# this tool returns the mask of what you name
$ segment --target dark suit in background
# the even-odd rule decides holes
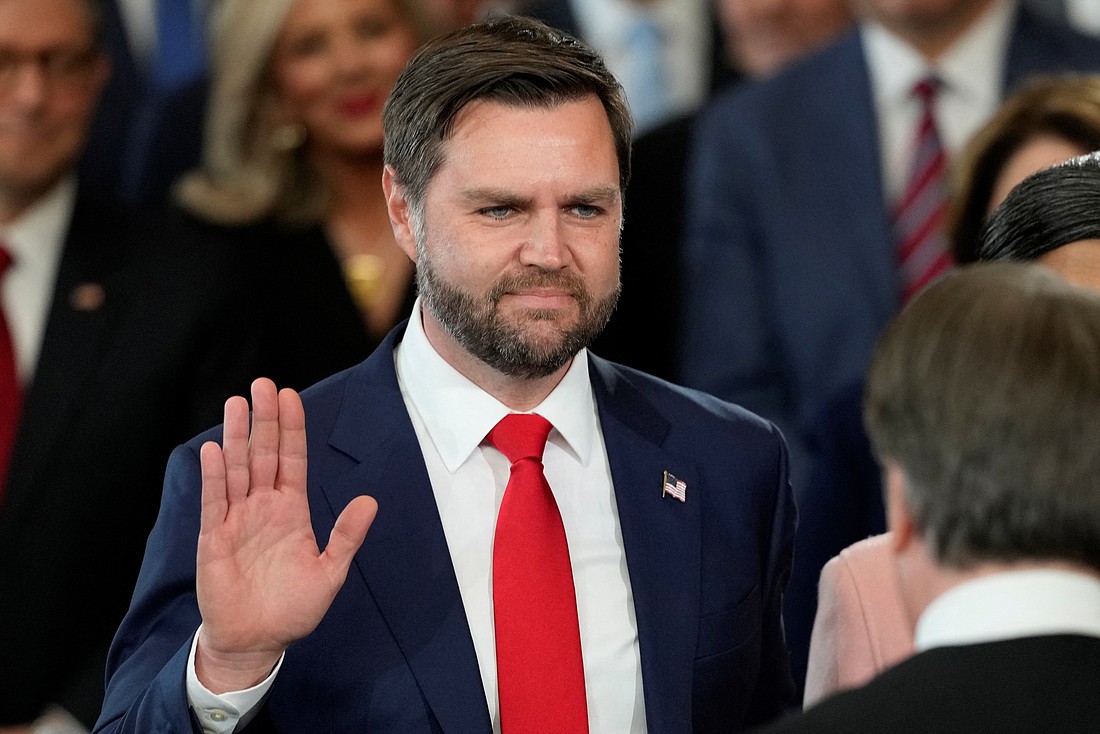
[[[635,141],[631,180],[627,188],[622,237],[622,292],[615,316],[593,345],[595,350],[611,359],[666,379],[674,379],[677,372],[677,344],[682,296],[678,291],[680,268],[680,241],[683,224],[684,193],[689,146],[694,116],[680,118],[657,128]]]
[[[763,82],[743,85],[719,97],[699,118],[687,196],[685,259],[679,292],[684,300],[683,342],[679,356],[680,378],[687,384],[743,405],[778,423],[791,447],[792,475],[799,501],[813,463],[810,432],[824,427],[829,405],[860,380],[880,331],[899,308],[901,295],[888,206],[884,199],[876,120],[866,62],[858,30]],[[1021,8],[1015,20],[1006,60],[1005,93],[1035,74],[1100,68],[1100,42],[1046,22]],[[793,576],[803,585],[791,589],[785,611],[795,676],[803,676],[814,613],[819,568],[804,566]],[[810,549],[817,540],[803,533],[829,526],[834,516],[808,518],[797,542],[796,564],[823,562],[845,546]],[[817,508],[829,507],[827,487],[815,502]],[[814,481],[827,481],[828,467]]]
[[[150,73],[134,55],[117,0],[106,0],[97,4],[102,8],[102,45],[111,62],[111,74],[102,92],[79,167],[81,179],[94,190],[123,202],[145,205],[159,205],[167,200],[171,187],[182,174],[196,166],[200,157],[207,87],[205,78],[198,78],[171,90],[158,89],[151,79]]]
[[[764,728],[758,734],[931,734],[1034,734],[1041,731],[1063,734],[1090,734],[1097,731],[1100,712],[1100,638],[1072,635],[1049,635],[954,647],[942,647],[923,652],[878,676],[864,687],[839,694],[809,709],[804,715]]]
[[[777,612],[788,566],[794,519],[783,446],[774,428],[739,409],[592,357],[591,377],[610,464],[637,619],[648,729],[651,733],[732,732],[768,720],[793,702],[785,648]],[[431,485],[397,382],[392,352],[403,325],[366,361],[303,394],[309,441],[309,503],[316,537],[328,538],[338,509],[360,493],[375,495],[382,509],[327,615],[312,634],[292,645],[261,712],[248,731],[312,732],[374,731],[490,733],[491,726],[474,649]],[[160,518],[150,541],[133,604],[116,638],[110,662],[108,695],[99,732],[190,731],[191,718],[183,681],[191,638],[200,621],[194,593],[195,551],[199,526],[199,445],[221,435],[213,431],[178,449],[169,466]],[[667,469],[688,484],[686,503],[662,496],[660,480]]]
[[[224,399],[246,387],[257,366],[257,354],[244,331],[233,333],[231,278],[236,271],[225,250],[174,238],[169,228],[80,194],[67,235],[33,383],[26,388],[24,406],[0,512],[0,670],[5,671],[0,692],[0,723],[32,721],[49,704],[59,704],[90,726],[100,708],[105,655],[111,636],[127,605],[145,541],[159,506],[159,477],[171,448],[181,439],[217,421]]]
[[[798,62],[767,81],[741,86],[719,97],[700,118],[689,186],[684,294],[686,314],[682,374],[686,383],[734,401],[780,423],[792,445],[803,448],[803,431],[822,404],[861,375],[878,333],[901,303],[887,204],[884,200],[875,115],[859,31],[854,31],[821,52]],[[1007,57],[1005,92],[1034,74],[1100,68],[1100,42],[1039,20],[1023,9],[1016,19]]]

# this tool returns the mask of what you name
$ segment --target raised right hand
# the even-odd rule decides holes
[[[277,391],[272,381],[262,378],[252,384],[252,430],[249,434],[249,405],[243,397],[232,397],[225,405],[223,447],[211,441],[201,446],[202,504],[196,575],[198,604],[203,621],[196,654],[196,671],[202,684],[215,693],[243,690],[266,678],[288,644],[311,633],[323,617],[339,589],[378,509],[374,499],[363,495],[350,502],[337,519],[324,552],[320,552],[312,527],[306,493],[306,442],[304,412],[300,398],[292,389]]]

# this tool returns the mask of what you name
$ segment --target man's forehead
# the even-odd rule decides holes
[[[0,46],[17,49],[47,47],[63,45],[87,45],[93,41],[93,11],[89,4],[90,0],[0,0]]]

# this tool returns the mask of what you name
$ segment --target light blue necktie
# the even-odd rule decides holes
[[[635,21],[629,30],[626,39],[630,57],[632,87],[629,91],[629,102],[638,130],[649,128],[667,119],[670,111],[669,86],[663,60],[662,32],[655,21],[644,16]]]

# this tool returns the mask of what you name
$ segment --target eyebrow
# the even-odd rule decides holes
[[[482,187],[465,190],[461,195],[463,200],[471,204],[479,204],[487,202],[492,202],[499,205],[519,207],[525,206],[530,200],[507,190],[488,187]],[[567,201],[574,204],[586,204],[600,201],[613,200],[619,198],[619,191],[618,186],[598,186],[580,191],[567,197]]]

